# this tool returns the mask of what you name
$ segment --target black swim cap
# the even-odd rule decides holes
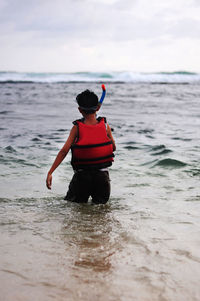
[[[76,99],[78,104],[80,108],[86,112],[90,112],[92,113],[96,111],[98,107],[98,99],[97,95],[93,92],[89,90],[86,90],[81,93],[77,95]]]

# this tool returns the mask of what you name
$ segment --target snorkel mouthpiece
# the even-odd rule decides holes
[[[102,84],[102,93],[100,101],[99,100],[100,106],[102,104],[106,94],[106,89],[104,84]]]

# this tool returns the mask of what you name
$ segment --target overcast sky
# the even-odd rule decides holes
[[[0,70],[10,71],[57,72],[96,71],[134,71],[149,72],[185,70],[189,71],[200,72],[200,0],[0,0]]]

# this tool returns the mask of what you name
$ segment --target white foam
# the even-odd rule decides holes
[[[165,72],[157,73],[147,73],[125,72],[110,72],[105,73],[91,72],[67,73],[39,73],[5,72],[0,72],[0,82],[5,82],[9,81],[18,82],[26,81],[47,83],[66,82],[95,82],[99,81],[104,82],[119,82],[148,83],[185,83],[200,82],[200,74],[194,73],[185,72],[163,73]]]

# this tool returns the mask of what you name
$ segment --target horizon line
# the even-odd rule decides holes
[[[8,70],[0,70],[0,73],[28,73],[43,74],[47,73],[52,74],[73,74],[96,73],[100,74],[105,73],[124,73],[128,72],[138,74],[136,73],[143,74],[178,74],[178,73],[182,74],[186,73],[187,74],[199,74],[200,72],[200,71],[189,70],[185,69],[176,69],[178,70],[174,70],[168,71],[170,70],[151,71],[142,71],[124,70],[116,70],[114,71],[110,70],[96,71],[92,71],[86,70],[82,71],[26,71]]]

